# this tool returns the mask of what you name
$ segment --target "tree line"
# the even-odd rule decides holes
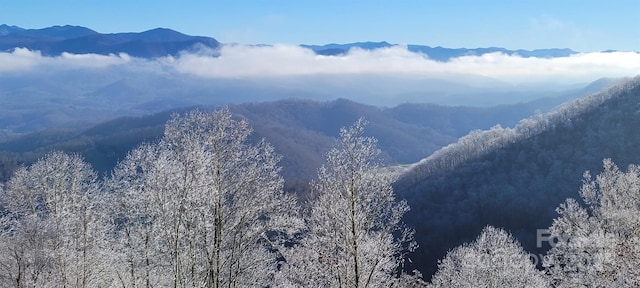
[[[280,157],[266,141],[250,142],[251,129],[245,120],[234,119],[227,108],[210,112],[195,110],[182,115],[175,115],[166,123],[164,136],[156,142],[142,144],[128,153],[107,178],[100,179],[92,167],[76,154],[53,152],[29,166],[18,169],[2,187],[0,202],[0,285],[4,287],[363,287],[400,286],[419,279],[403,272],[402,265],[415,245],[412,230],[404,226],[401,219],[408,206],[395,198],[391,185],[392,178],[376,173],[376,158],[380,154],[375,139],[363,136],[365,121],[359,120],[351,127],[340,130],[341,141],[327,154],[327,162],[319,171],[318,180],[312,183],[313,195],[301,208],[294,195],[284,192],[278,164]]]

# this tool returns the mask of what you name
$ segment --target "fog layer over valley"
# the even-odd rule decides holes
[[[37,71],[3,73],[0,78],[1,124],[6,133],[22,133],[46,128],[77,127],[121,116],[138,116],[175,108],[200,105],[219,105],[248,102],[257,102],[296,98],[326,101],[342,98],[377,106],[393,106],[407,102],[452,105],[491,106],[501,104],[510,104],[548,97],[563,97],[585,85],[573,85],[564,88],[530,87],[523,88],[502,84],[481,88],[462,83],[464,78],[443,79],[396,75],[331,75],[309,76],[283,76],[272,78],[205,78],[159,71],[131,70],[127,65],[89,69],[60,70],[46,66]]]
[[[0,122],[3,134],[22,133],[46,128],[77,127],[121,116],[144,115],[169,109],[197,105],[217,105],[296,98],[324,101],[344,98],[370,105],[391,107],[404,103],[429,103],[442,105],[489,106],[529,102],[540,98],[564,96],[602,77],[631,76],[639,70],[640,54],[633,52],[581,53],[524,57],[506,50],[469,50],[469,54],[438,60],[407,46],[389,44],[371,50],[361,43],[338,55],[323,55],[309,48],[290,45],[256,46],[223,44],[211,47],[199,44],[190,49],[163,56],[134,57],[115,46],[81,54],[67,53],[49,54],[19,46],[0,52]],[[152,35],[167,33],[173,37],[167,30],[153,31]],[[45,50],[50,46],[33,46]]]

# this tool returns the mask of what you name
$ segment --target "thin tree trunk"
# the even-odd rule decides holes
[[[358,262],[358,245],[356,221],[356,208],[357,194],[355,169],[354,169],[352,165],[351,169],[350,197],[351,230],[353,254],[354,262],[353,266],[354,270],[354,282],[355,287],[359,287],[360,274]],[[350,160],[350,164],[353,165],[355,160],[352,157]]]

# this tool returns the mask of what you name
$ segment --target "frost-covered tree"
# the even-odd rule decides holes
[[[640,166],[630,165],[626,173],[620,170],[610,159],[605,159],[603,172],[594,179],[586,171],[580,193],[587,207],[583,208],[575,199],[569,199],[556,210],[561,216],[554,220],[550,230],[554,245],[544,260],[544,265],[552,278],[555,287],[640,287],[640,215]]]
[[[105,249],[105,226],[99,204],[101,195],[96,174],[92,168],[78,156],[55,152],[41,159],[29,167],[21,168],[12,176],[2,194],[1,201],[4,208],[0,243],[0,279],[2,287],[104,287],[111,284],[110,276],[107,270],[109,259]]]
[[[376,147],[376,139],[363,136],[365,121],[360,119],[349,129],[341,128],[339,145],[328,152],[325,165],[319,169],[318,180],[312,183],[313,197],[304,216],[307,231],[297,245],[284,253],[286,262],[280,275],[281,286],[306,287],[390,287],[398,284],[406,254],[414,249],[413,232],[402,224],[402,216],[409,208],[404,201],[397,201],[391,186],[392,176],[381,172],[374,162],[380,152]]]
[[[245,120],[234,120],[227,108],[209,113],[196,110],[181,116],[176,115],[166,124],[164,137],[157,143],[144,145],[131,152],[126,159],[117,166],[109,183],[111,189],[119,196],[114,209],[121,219],[115,223],[119,235],[118,254],[122,262],[118,273],[123,287],[264,287],[270,283],[276,271],[278,236],[286,235],[296,226],[294,218],[289,216],[297,210],[294,197],[283,192],[283,182],[277,164],[279,158],[272,147],[263,141],[255,145],[248,142],[251,130]]]
[[[120,162],[107,182],[107,188],[111,196],[110,210],[115,234],[111,242],[116,260],[114,266],[118,281],[120,287],[148,287],[169,286],[172,279],[168,271],[166,260],[161,257],[167,250],[158,245],[157,239],[162,223],[156,220],[158,212],[154,210],[158,204],[157,199],[164,196],[163,191],[155,188],[168,180],[160,174],[149,175],[151,170],[161,163],[155,162],[158,145],[151,145],[143,144],[129,153],[124,161]]]
[[[460,246],[448,252],[445,258],[439,262],[438,270],[432,278],[430,287],[520,287],[540,288],[549,286],[548,282],[543,273],[536,269],[529,256],[521,247],[519,243],[506,231],[490,226],[486,226],[474,242]]]

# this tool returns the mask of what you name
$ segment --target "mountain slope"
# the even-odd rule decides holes
[[[429,104],[405,104],[390,108],[380,108],[343,99],[323,102],[296,99],[267,102],[239,104],[229,106],[233,113],[248,120],[254,129],[254,139],[264,138],[275,146],[278,153],[282,154],[283,173],[288,183],[294,186],[305,185],[316,173],[323,160],[323,155],[331,146],[341,127],[349,126],[360,116],[370,122],[365,133],[379,139],[380,147],[383,151],[385,164],[413,163],[475,129],[487,129],[497,124],[512,126],[520,120],[529,116],[540,107],[523,104],[480,108],[476,107],[454,107]],[[146,116],[117,118],[91,127],[76,126],[72,129],[49,129],[0,142],[0,157],[4,157],[5,174],[9,173],[15,165],[35,160],[46,152],[54,149],[82,153],[99,171],[106,172],[133,147],[143,141],[153,140],[161,135],[163,125],[173,111],[184,111],[190,108],[180,108]],[[145,89],[137,91],[150,84],[139,85],[139,81],[132,82],[128,79],[116,82],[87,95],[92,102],[104,106],[128,103],[135,93],[147,93]],[[78,109],[69,108],[43,113],[23,115],[19,112],[3,116],[16,118],[13,122],[32,123],[40,121],[52,122],[56,117],[69,118],[72,113],[79,113]],[[159,99],[153,104],[159,107],[189,107],[189,103],[166,103]],[[132,93],[122,93],[122,86],[131,86]],[[87,116],[96,118],[99,111],[91,110]],[[21,107],[16,104],[8,108],[15,109]],[[153,86],[165,90],[171,87]],[[143,105],[148,109],[152,102]],[[171,86],[176,83],[166,82]]]
[[[307,100],[284,100],[272,102],[239,104],[229,106],[230,110],[239,117],[247,119],[254,130],[253,140],[264,138],[275,146],[278,153],[282,155],[283,176],[288,180],[307,182],[314,177],[324,158],[324,154],[333,144],[340,128],[351,124],[360,117],[365,117],[370,123],[367,133],[380,139],[380,144],[385,152],[384,161],[390,164],[415,162],[422,157],[455,140],[455,137],[439,131],[429,123],[416,124],[403,122],[394,118],[387,110],[342,99],[328,102],[318,102]],[[29,156],[25,160],[15,160],[21,163],[34,160],[48,151],[59,150],[82,153],[99,171],[106,172],[110,170],[118,159],[122,159],[128,150],[138,143],[155,139],[161,135],[163,126],[171,113],[191,108],[182,108],[142,117],[126,117],[113,120],[83,130],[47,130],[0,142],[0,151],[8,158],[18,158]]]
[[[474,238],[484,226],[489,225],[505,228],[515,235],[528,251],[539,253],[550,247],[536,247],[536,229],[546,229],[557,215],[554,209],[568,197],[578,198],[578,191],[584,170],[599,171],[603,158],[611,158],[621,166],[640,162],[640,135],[636,131],[640,124],[640,76],[616,86],[566,104],[544,116],[540,114],[522,121],[514,128],[495,127],[487,131],[475,131],[423,160],[402,176],[395,185],[396,192],[410,204],[411,210],[406,216],[407,224],[415,226],[420,247],[412,259],[425,275],[429,275],[435,271],[437,260],[442,258],[448,250]]]
[[[379,139],[379,143],[384,153],[384,161],[389,164],[408,163],[420,155],[428,155],[440,147],[455,140],[453,136],[441,132],[436,128],[427,123],[416,125],[396,120],[394,116],[383,109],[342,99],[328,102],[317,102],[305,100],[290,100],[230,106],[231,111],[248,119],[256,133],[256,137],[263,137],[275,146],[277,152],[283,155],[282,165],[285,178],[292,179],[299,179],[305,182],[315,177],[317,170],[324,160],[324,155],[334,143],[340,128],[353,124],[358,118],[363,117],[369,122],[366,133]]]
[[[65,52],[75,54],[99,54],[103,55],[125,53],[136,57],[153,58],[171,55],[175,56],[182,51],[192,49],[200,45],[211,48],[218,48],[220,43],[213,38],[187,35],[165,28],[158,28],[138,33],[124,33],[102,34],[87,28],[78,26],[56,26],[40,29],[24,29],[16,26],[0,25],[0,51],[7,51],[17,48],[26,48],[39,51],[46,56],[57,56]]]
[[[99,171],[106,172],[136,144],[159,136],[162,132],[162,126],[172,111],[182,111],[188,107],[214,107],[222,105],[223,95],[235,95],[236,100],[244,94],[224,88],[238,83],[211,84],[210,88],[199,90],[189,90],[178,80],[169,78],[159,82],[146,78],[141,74],[124,79],[111,79],[107,86],[92,85],[97,75],[73,74],[74,78],[85,86],[100,88],[76,91],[59,83],[56,78],[44,77],[47,83],[33,82],[14,78],[0,79],[0,87],[19,97],[6,97],[0,112],[0,122],[3,128],[0,132],[14,137],[0,135],[0,150],[10,161],[2,169],[9,173],[15,165],[37,159],[47,151],[55,149],[82,153]],[[475,129],[487,129],[497,124],[511,128],[522,119],[530,116],[537,110],[546,111],[556,103],[592,92],[601,86],[610,84],[615,80],[601,80],[584,88],[554,97],[526,103],[488,107],[443,106],[431,104],[405,104],[390,108],[380,108],[343,99],[323,102],[308,100],[287,100],[230,105],[231,111],[248,119],[256,132],[255,138],[263,137],[274,144],[282,156],[283,173],[289,182],[299,181],[304,184],[315,175],[323,159],[323,154],[331,145],[341,126],[350,126],[360,116],[371,122],[366,132],[378,138],[385,157],[386,164],[413,163]],[[245,94],[267,95],[268,91],[255,88]],[[63,97],[57,95],[83,95],[75,98]],[[150,116],[116,118],[123,115],[133,116],[149,115]],[[15,133],[24,135],[15,139]]]

